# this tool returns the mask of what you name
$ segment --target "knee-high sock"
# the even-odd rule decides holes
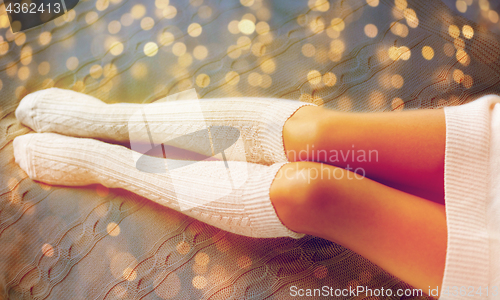
[[[211,156],[224,150],[225,159],[251,162],[269,165],[278,162],[286,162],[282,133],[285,122],[299,108],[309,104],[296,101],[270,98],[236,98],[179,100],[149,104],[133,104],[127,103],[107,104],[91,96],[65,89],[50,88],[32,93],[24,97],[16,111],[16,117],[24,124],[39,132],[53,132],[71,136],[95,138],[121,142],[129,140],[129,133],[139,142],[153,142],[157,144],[165,144]],[[234,143],[235,134],[239,136],[239,143]],[[206,133],[206,127],[210,127],[210,139]]]
[[[284,163],[278,163],[270,166],[236,161],[201,161],[195,162],[165,159],[141,155],[142,162],[157,173],[150,173],[139,170],[134,159],[134,151],[122,146],[105,143],[94,139],[69,137],[53,133],[33,133],[14,138],[14,153],[16,162],[32,179],[54,185],[79,186],[98,183],[111,188],[122,188],[183,213],[201,221],[230,232],[253,237],[281,237],[286,236],[297,238],[304,236],[286,228],[279,219],[270,200],[269,193],[270,187],[279,169]],[[165,166],[164,172],[157,171]]]

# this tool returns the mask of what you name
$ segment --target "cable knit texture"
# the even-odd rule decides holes
[[[55,88],[51,88],[31,93],[24,97],[16,110],[16,116],[22,123],[38,132],[50,132],[79,137],[89,137],[121,142],[128,142],[131,136],[134,142],[161,143],[196,152],[211,157],[214,146],[223,145],[225,155],[227,160],[245,161],[269,165],[274,163],[287,161],[284,149],[282,132],[285,122],[300,107],[313,104],[281,99],[251,97],[247,98],[231,98],[200,100],[196,99],[163,102],[148,104],[133,104],[127,103],[107,104],[91,96],[70,90]],[[209,128],[212,146],[208,143],[209,139],[204,137],[207,128]],[[238,138],[243,143],[231,143]]]
[[[143,172],[137,169],[133,159],[133,151],[122,146],[110,144],[87,138],[74,138],[52,133],[22,135],[15,139],[14,152],[16,160],[32,179],[54,185],[80,186],[98,183],[110,188],[122,188],[183,213],[201,221],[230,232],[253,237],[280,237],[287,236],[299,238],[305,235],[292,232],[283,225],[277,216],[269,197],[269,189],[276,174],[284,163],[267,166],[242,162],[229,162],[227,170],[223,161],[206,161],[194,162],[151,158],[149,162],[153,164],[162,163],[172,169],[158,174]]]

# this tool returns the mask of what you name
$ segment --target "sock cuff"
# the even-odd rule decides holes
[[[288,160],[285,153],[283,137],[283,128],[286,121],[300,108],[307,105],[316,106],[314,104],[290,100],[277,99],[270,105],[262,115],[263,123],[260,133],[260,139],[262,142],[263,154],[271,159],[270,162],[287,162]],[[265,161],[269,161],[265,158],[262,159]]]
[[[306,235],[304,234],[295,232],[287,228],[281,221],[277,215],[276,211],[270,199],[270,187],[280,168],[289,162],[284,162],[270,165],[265,172],[260,171],[259,174],[252,174],[252,180],[248,182],[246,189],[243,194],[244,196],[245,211],[250,215],[250,227],[252,231],[252,236],[259,237],[281,237],[288,236],[296,239],[301,238]]]

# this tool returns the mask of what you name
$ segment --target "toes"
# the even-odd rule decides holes
[[[33,139],[36,134],[32,133],[16,137],[13,142],[15,162],[27,173],[29,177],[33,179],[35,176],[34,169],[32,165],[32,153]]]
[[[22,124],[31,128],[36,131],[38,131],[34,118],[35,116],[35,110],[37,101],[43,94],[47,93],[47,90],[41,90],[29,94],[24,97],[21,101],[15,112],[16,117]]]

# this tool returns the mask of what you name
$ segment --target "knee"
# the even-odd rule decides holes
[[[331,188],[328,187],[321,173],[321,164],[312,162],[293,162],[283,166],[278,173],[271,187],[270,196],[278,216],[285,226],[294,231],[310,234],[315,234],[315,219],[320,216],[324,202],[331,198],[326,194],[331,192]]]

